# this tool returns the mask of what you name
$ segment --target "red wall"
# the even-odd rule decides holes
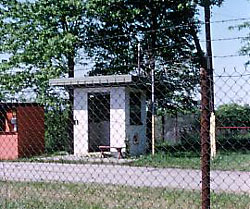
[[[17,109],[18,132],[19,138],[18,148],[19,152],[18,157],[28,157],[34,155],[38,155],[44,152],[45,143],[44,136],[44,111],[43,107],[28,105],[30,106],[19,106]]]
[[[0,135],[0,160],[13,160],[18,158],[18,137],[17,133],[10,133],[2,132]]]

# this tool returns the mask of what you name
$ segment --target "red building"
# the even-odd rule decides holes
[[[44,108],[35,103],[0,103],[0,160],[11,160],[24,157],[28,157],[40,154],[44,152],[45,143],[44,140]]]

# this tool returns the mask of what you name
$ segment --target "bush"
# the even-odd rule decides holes
[[[248,105],[244,105],[244,106],[237,104],[234,103],[230,104],[220,105],[216,111],[216,122],[217,126],[226,127],[249,127],[250,125],[250,106]]]
[[[234,132],[236,133],[230,134],[218,134],[217,137],[217,148],[223,150],[228,150],[232,151],[241,150],[250,150],[250,133],[244,134],[239,131]]]
[[[248,130],[248,129],[243,130],[241,129],[237,129],[237,127],[250,127],[250,106],[248,105],[241,105],[233,103],[231,104],[227,104],[219,106],[216,112],[216,123],[217,127],[233,127],[236,129],[218,129],[217,134],[217,148],[219,149],[230,150],[249,150],[250,148],[250,134]]]
[[[170,144],[166,142],[162,143],[157,143],[156,146],[156,151],[171,152],[183,152],[187,151],[196,152],[200,152],[200,146],[201,148],[200,141],[200,137],[199,132],[195,132],[194,130],[194,132],[186,134],[187,135],[182,135],[180,143],[176,144]]]
[[[67,108],[63,108],[60,106],[56,106],[52,107],[48,108],[45,112],[45,148],[47,153],[53,153],[59,151],[69,151],[70,147],[70,142],[68,139],[68,128],[67,130],[68,124],[68,112],[69,112]]]

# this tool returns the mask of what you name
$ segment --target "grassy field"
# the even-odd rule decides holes
[[[181,208],[185,209],[189,208],[196,209],[200,208],[200,193],[195,191],[184,191],[167,189],[153,188],[141,188],[118,186],[108,185],[84,184],[65,184],[31,183],[10,183],[0,182],[0,208],[3,209],[70,209],[92,209],[115,208],[119,209],[128,208],[134,209],[141,208],[174,208],[172,209]],[[211,208],[242,209],[250,208],[250,196],[244,195],[225,194],[211,194]]]
[[[193,152],[179,152],[159,152],[155,154],[155,156],[150,155],[146,155],[141,157],[137,160],[130,164],[137,166],[147,166],[160,167],[179,168],[196,169],[200,169],[200,154]],[[211,169],[216,170],[233,170],[246,171],[250,171],[250,152],[233,152],[218,152],[216,157],[211,163]]]

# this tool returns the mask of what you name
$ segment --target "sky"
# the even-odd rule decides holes
[[[250,18],[250,1],[244,0],[225,0],[221,7],[213,7],[211,10],[211,29],[212,39],[232,38],[246,36],[247,31],[230,30],[227,28],[230,26],[235,26],[243,21],[234,21],[223,23],[212,23],[217,21],[233,19],[242,18]],[[213,41],[212,45],[213,49],[213,56],[221,56],[226,55],[237,54],[239,50],[242,45],[241,40],[233,40],[229,41]],[[244,57],[230,57],[228,58],[214,58],[214,68],[232,67],[232,65],[236,67],[242,67],[248,58]],[[199,37],[204,38],[204,33],[201,33]]]
[[[221,7],[213,7],[211,10],[211,25],[212,43],[213,56],[215,56],[213,59],[214,76],[215,88],[215,103],[217,107],[222,104],[236,102],[242,104],[250,104],[250,83],[250,76],[246,75],[250,72],[250,67],[245,68],[245,64],[249,58],[240,56],[224,57],[219,56],[238,55],[239,51],[243,44],[241,40],[220,40],[222,39],[242,37],[246,36],[248,31],[229,30],[228,27],[237,25],[243,22],[242,21],[216,22],[218,21],[242,18],[249,18],[250,22],[250,1],[246,0],[225,0]],[[205,40],[204,27],[200,35],[200,39]],[[204,19],[203,12],[201,12],[200,18]],[[203,49],[205,47],[203,41]]]

